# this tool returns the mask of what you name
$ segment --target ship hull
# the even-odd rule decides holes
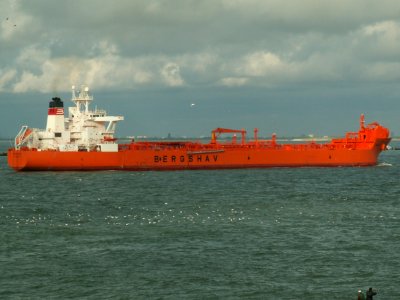
[[[390,140],[390,131],[376,122],[365,125],[364,115],[360,115],[360,127],[358,132],[346,132],[345,137],[332,139],[329,143],[318,144],[313,141],[297,144],[279,144],[274,133],[270,140],[259,140],[258,129],[254,128],[254,140],[247,140],[245,129],[216,128],[211,131],[211,139],[209,143],[203,143],[192,141],[132,141],[128,144],[117,144],[114,135],[116,123],[123,120],[123,116],[108,116],[104,110],[90,110],[89,105],[93,99],[87,86],[77,93],[72,86],[72,100],[76,106],[68,108],[69,116],[64,118],[64,104],[60,98],[54,97],[49,103],[46,130],[40,130],[23,125],[14,141],[14,148],[8,150],[8,165],[18,171],[39,171],[50,170],[54,171],[115,170],[181,170],[204,169],[258,168],[279,167],[306,167],[319,166],[323,167],[346,166],[369,166],[377,164],[378,154],[385,149]],[[223,134],[231,135],[232,140],[218,138]]]
[[[185,149],[168,149],[158,150],[129,148],[120,150],[116,152],[71,152],[49,151],[39,151],[28,149],[9,149],[8,154],[8,160],[9,166],[18,171],[36,171],[51,170],[55,171],[82,170],[176,170],[211,169],[256,168],[283,167],[313,167],[358,166],[372,166],[377,164],[379,154],[383,149],[382,145],[387,145],[388,139],[374,146],[364,149],[350,148],[330,149],[329,147],[315,148],[309,146],[304,149],[291,147],[287,148],[283,146],[276,149],[248,149],[244,147],[238,147],[231,149],[211,149],[195,151],[189,151]]]

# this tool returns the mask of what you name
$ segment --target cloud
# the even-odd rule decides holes
[[[190,1],[176,0],[173,5],[166,1],[122,0],[117,4],[107,1],[91,0],[85,1],[85,7],[96,7],[96,14],[90,9],[82,9],[81,1],[73,0],[60,3],[46,0],[36,3],[15,1],[1,1],[0,9],[13,20],[18,20],[17,29],[8,27],[8,19],[1,20],[0,35],[1,49],[0,66],[2,82],[1,91],[17,92],[66,90],[72,84],[86,83],[95,88],[115,88],[122,89],[163,87],[224,86],[259,86],[268,88],[275,85],[305,84],[327,82],[370,82],[374,80],[397,80],[400,74],[396,64],[400,59],[400,25],[396,11],[400,11],[400,2],[385,0],[379,2],[359,0],[351,1],[340,0],[335,2],[306,0],[299,2],[271,0],[262,1],[250,0],[220,0]]]
[[[20,7],[21,5],[19,1],[15,0],[8,0],[0,3],[0,11],[2,12],[2,16],[0,30],[0,41],[2,40],[6,42],[11,41],[11,40],[25,35],[26,31],[29,31],[30,28],[34,26],[33,18],[28,14],[21,11]]]
[[[34,44],[30,45],[22,50],[19,55],[16,59],[16,63],[19,65],[23,65],[24,67],[31,68],[35,68],[41,65],[41,63],[49,59],[51,55],[51,53],[50,49],[39,46],[41,45]]]
[[[176,87],[184,85],[184,81],[180,73],[180,64],[169,62],[170,58],[164,56],[138,57],[124,57],[119,54],[117,46],[107,41],[102,41],[91,48],[92,58],[83,58],[74,56],[62,57],[53,57],[50,49],[33,45],[22,50],[16,60],[18,71],[14,71],[11,76],[3,77],[9,82],[14,81],[12,91],[18,93],[33,91],[48,92],[63,91],[68,89],[71,84],[83,83],[95,88],[123,88],[128,89],[148,84]],[[204,56],[195,54],[192,59],[187,56],[175,59],[187,65],[189,61],[194,62],[193,70],[201,69],[196,61],[202,60]]]
[[[16,75],[17,71],[14,69],[10,69],[12,70],[8,70],[3,73],[4,72],[0,72],[0,92],[5,91],[7,91],[6,86],[9,82],[13,80],[13,79]]]
[[[264,52],[260,51],[247,55],[244,59],[242,66],[239,67],[238,72],[248,76],[264,76],[268,73],[276,71],[278,69],[283,67],[283,64],[280,58],[275,54],[268,52]]]
[[[161,74],[164,80],[169,86],[174,87],[181,86],[185,83],[184,82],[180,74],[180,66],[175,63],[166,63],[168,64],[164,65],[161,71]]]
[[[226,78],[222,78],[220,82],[221,85],[228,86],[228,87],[241,86],[245,85],[248,82],[248,78],[242,77],[228,77]]]
[[[151,73],[147,71],[143,71],[139,69],[140,70],[136,70],[136,72],[133,72],[133,81],[136,83],[140,84],[144,84],[148,83],[152,80],[153,76],[152,73]]]
[[[393,21],[383,21],[370,25],[366,26],[360,30],[361,39],[361,43],[362,47],[367,50],[369,55],[369,59],[380,60],[390,60],[395,62],[399,61],[400,57],[400,23]]]
[[[399,2],[391,0],[383,0],[378,2],[369,0],[355,0],[351,1],[343,0],[332,1],[326,0],[317,1],[313,0],[292,1],[288,0],[267,0],[263,1],[253,0],[222,0],[223,6],[226,10],[256,22],[260,25],[269,25],[269,28],[282,32],[289,31],[294,33],[317,32],[321,32],[331,34],[345,33],[357,29],[362,24],[366,24],[378,22],[387,19],[397,19],[400,6]]]

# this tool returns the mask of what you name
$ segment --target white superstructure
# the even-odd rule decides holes
[[[35,148],[39,151],[44,150],[73,151],[91,151],[114,152],[118,151],[118,145],[115,141],[114,135],[117,122],[123,120],[123,116],[107,116],[106,110],[90,110],[89,106],[94,97],[90,95],[88,87],[82,87],[80,91],[75,90],[75,85],[72,88],[72,100],[76,105],[68,108],[68,117],[64,117],[64,110],[63,103],[60,98],[56,97],[52,99],[49,104],[47,122],[45,130],[28,128],[28,126],[23,126],[15,139],[15,148],[18,149],[22,147]]]

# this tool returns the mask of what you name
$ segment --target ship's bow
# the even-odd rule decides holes
[[[375,136],[375,147],[380,151],[378,152],[383,151],[387,149],[387,147],[391,140],[390,133],[389,129],[386,128],[380,125],[376,127]]]

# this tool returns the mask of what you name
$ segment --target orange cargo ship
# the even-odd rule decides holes
[[[258,130],[254,129],[254,140],[246,141],[246,130],[218,128],[212,131],[211,141],[207,143],[180,141],[176,142],[161,141],[153,142],[131,142],[127,144],[118,144],[114,137],[116,122],[123,120],[123,116],[108,116],[104,110],[89,110],[89,105],[93,99],[87,87],[76,92],[73,86],[72,100],[76,105],[68,108],[68,117],[64,117],[64,105],[60,98],[53,98],[49,106],[46,130],[41,130],[23,126],[15,139],[15,147],[8,150],[8,165],[18,171],[65,170],[176,170],[199,169],[254,168],[279,167],[300,167],[319,166],[323,167],[346,166],[376,166],[379,153],[384,150],[390,141],[389,130],[375,122],[365,126],[363,114],[360,119],[360,127],[358,132],[349,132],[342,138],[334,139],[326,143],[313,142],[285,144],[278,143],[274,134],[270,140],[258,140]],[[218,141],[219,136],[227,133],[233,135],[230,141]],[[235,134],[240,134],[239,140]]]

